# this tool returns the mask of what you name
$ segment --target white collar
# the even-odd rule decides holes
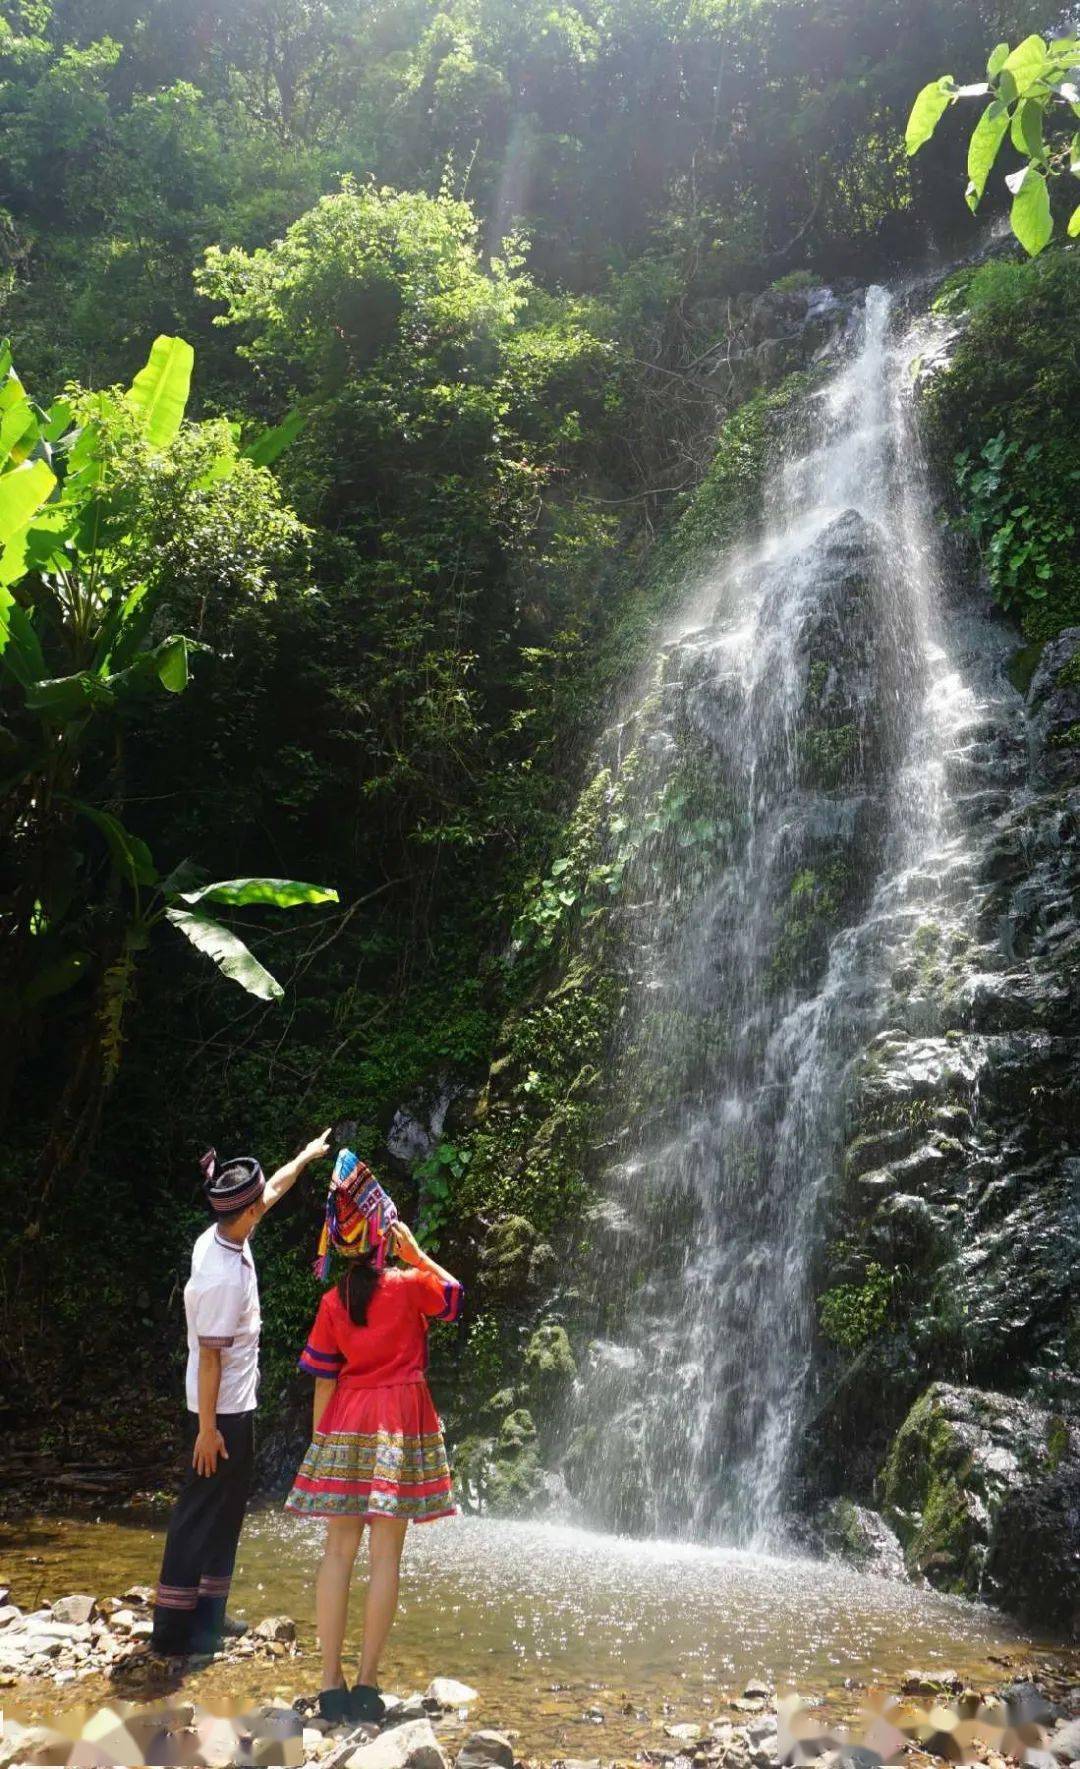
[[[252,1263],[247,1250],[247,1241],[238,1243],[222,1236],[216,1227],[214,1233],[215,1244],[224,1249],[239,1255],[245,1264],[252,1268]]]

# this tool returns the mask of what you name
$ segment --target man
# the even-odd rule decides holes
[[[215,1220],[194,1245],[190,1278],[184,1292],[188,1342],[186,1390],[192,1462],[170,1520],[155,1603],[151,1650],[163,1655],[215,1652],[224,1638],[247,1631],[226,1617],[226,1602],[252,1478],[260,1321],[259,1292],[248,1239],[265,1212],[280,1200],[310,1163],[330,1153],[329,1129],[266,1181],[258,1160],[241,1156],[220,1164],[213,1149],[203,1158],[204,1190]]]

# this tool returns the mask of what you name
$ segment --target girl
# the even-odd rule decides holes
[[[462,1285],[424,1253],[371,1172],[347,1149],[340,1152],[331,1184],[318,1268],[325,1277],[331,1244],[350,1261],[338,1285],[324,1293],[299,1367],[314,1376],[313,1435],[286,1506],[294,1512],[328,1518],[325,1548],[316,1583],[316,1615],[322,1655],[321,1713],[326,1720],[380,1720],[385,1710],[376,1686],[378,1666],[397,1609],[399,1569],[407,1524],[453,1515],[450,1472],[440,1424],[426,1384],[428,1319],[455,1321],[461,1316]],[[369,1569],[359,1681],[350,1692],[341,1667],[351,1576],[365,1524],[369,1531]],[[392,1252],[410,1269],[385,1271],[386,1253]]]

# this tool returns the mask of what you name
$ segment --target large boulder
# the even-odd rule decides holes
[[[915,1403],[894,1439],[881,1479],[885,1514],[904,1543],[907,1570],[946,1591],[989,1598],[1028,1621],[1075,1632],[1080,1625],[1080,1429],[1048,1411],[1012,1397],[935,1382]]]

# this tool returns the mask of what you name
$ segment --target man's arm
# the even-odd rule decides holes
[[[267,1182],[262,1199],[264,1212],[274,1206],[288,1192],[307,1166],[314,1161],[326,1157],[330,1151],[331,1131],[329,1127],[324,1133],[307,1144],[295,1158],[278,1169]]]
[[[198,1404],[199,1428],[193,1452],[192,1463],[197,1473],[203,1477],[216,1473],[219,1456],[228,1459],[223,1437],[216,1424],[217,1406],[221,1377],[221,1348],[199,1345]]]

